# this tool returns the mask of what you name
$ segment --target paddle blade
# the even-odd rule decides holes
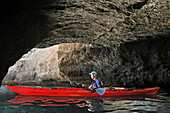
[[[96,91],[99,95],[103,95],[105,93],[106,89],[104,88],[99,88],[95,89]]]

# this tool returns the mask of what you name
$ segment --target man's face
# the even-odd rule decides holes
[[[96,75],[95,74],[91,74],[91,79],[94,79]]]

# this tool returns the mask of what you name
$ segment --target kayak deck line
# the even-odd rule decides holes
[[[11,90],[18,94],[23,95],[36,95],[53,96],[116,96],[133,95],[155,95],[160,88],[160,87],[147,88],[141,89],[126,90],[120,89],[114,90],[106,89],[105,93],[102,95],[100,95],[93,91],[84,89],[82,88],[51,88],[35,87],[18,86],[9,86],[7,85],[6,87]]]

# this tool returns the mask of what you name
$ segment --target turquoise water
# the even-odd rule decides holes
[[[156,97],[151,96],[125,97],[115,97],[99,98],[73,97],[58,97],[38,96],[25,96],[19,95],[8,89],[4,86],[1,86],[0,91],[0,113],[89,113],[93,112],[106,113],[170,113],[170,95],[165,91],[159,91],[159,92]]]

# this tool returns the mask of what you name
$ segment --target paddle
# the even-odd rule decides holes
[[[103,95],[105,93],[106,89],[104,88],[98,88],[94,90],[100,95]]]
[[[104,88],[96,88],[95,90],[99,95],[103,95],[105,93],[106,89]],[[85,88],[83,87],[82,86],[80,83],[75,82],[73,83],[79,88]]]
[[[74,81],[74,86],[75,84],[77,88],[83,88],[82,85],[82,84],[75,82]]]

